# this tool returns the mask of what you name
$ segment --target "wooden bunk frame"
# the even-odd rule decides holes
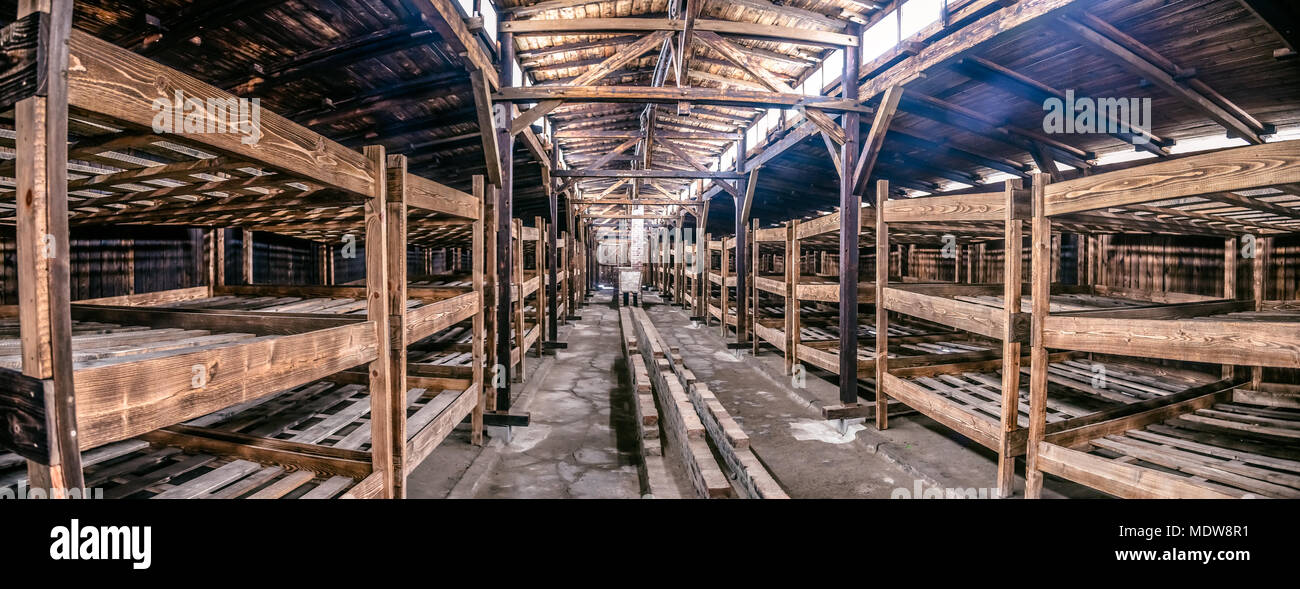
[[[1227,203],[1227,213],[1208,214],[1222,223],[1246,222],[1246,230],[1266,235],[1294,231],[1300,208],[1239,194],[1300,182],[1300,140],[1229,149],[1051,184],[1038,178],[1034,192],[1032,289],[1034,297],[1026,497],[1039,498],[1045,472],[1122,497],[1240,497],[1246,492],[1273,496],[1297,496],[1300,463],[1257,453],[1261,438],[1269,451],[1295,451],[1296,397],[1261,392],[1262,367],[1300,368],[1300,319],[1293,304],[1264,301],[1266,238],[1254,259],[1254,301],[1228,301],[1184,307],[1157,314],[1121,313],[1104,316],[1067,317],[1051,314],[1044,295],[1049,288],[1050,236],[1053,225],[1078,214],[1131,207],[1150,210],[1150,203],[1216,201]],[[1046,425],[1048,348],[1100,354],[1251,366],[1250,387],[1236,388],[1242,382],[1227,368],[1218,386],[1134,412],[1056,432]],[[1203,426],[1199,437],[1177,431],[1188,420]],[[1088,453],[1089,448],[1118,451],[1121,459],[1108,459]],[[1225,241],[1229,268],[1235,268],[1235,241]],[[1226,273],[1224,295],[1235,292],[1235,272]],[[1180,217],[1179,213],[1162,207],[1162,222]],[[1248,219],[1233,218],[1232,212],[1243,208]]]
[[[779,279],[755,272],[751,300],[759,300],[760,293],[782,298],[784,308],[780,319],[764,318],[762,308],[755,306],[753,328],[755,354],[765,342],[782,351],[788,374],[799,364],[811,365],[837,375],[840,367],[839,347],[827,345],[834,340],[804,341],[803,336],[807,326],[822,328],[838,335],[834,317],[827,317],[827,324],[813,324],[802,303],[839,303],[840,287],[838,281],[820,279],[813,283],[805,282],[805,257],[812,252],[815,267],[817,254],[828,259],[829,251],[805,252],[806,247],[833,251],[839,243],[820,243],[827,237],[837,233],[841,222],[837,212],[806,221],[792,220],[781,227],[751,230],[755,251],[754,268],[760,268],[759,250],[766,244],[781,243],[785,257],[783,278]],[[930,322],[921,321],[913,325],[890,327],[896,331],[905,327],[905,332],[892,340],[896,366],[920,366],[939,363],[986,360],[997,356],[990,351],[992,339],[951,330],[936,330]],[[837,404],[823,408],[823,416],[829,419],[864,417],[873,418],[877,409],[874,404]],[[858,345],[857,368],[860,382],[875,382],[876,353],[873,342]],[[874,305],[876,298],[876,284],[872,281],[858,281],[858,303]],[[864,207],[860,219],[875,219],[874,207]],[[874,240],[874,230],[863,226],[858,235]]]
[[[1021,399],[1021,346],[1029,341],[1030,314],[1006,301],[1023,300],[1023,224],[1032,214],[1031,192],[1022,189],[1019,179],[1012,179],[1002,193],[967,194],[886,201],[877,225],[877,251],[882,257],[888,250],[891,224],[941,224],[954,234],[977,229],[980,224],[1003,222],[1003,284],[994,285],[910,284],[891,287],[880,275],[877,288],[877,350],[887,349],[889,313],[907,314],[1003,342],[1000,361],[969,360],[956,366],[938,359],[935,366],[899,368],[877,352],[877,426],[887,428],[887,416],[879,411],[888,398],[895,398],[998,453],[998,489],[1001,496],[1011,495],[1015,457],[1027,453],[1027,405]],[[1204,379],[1165,388],[1159,382],[1144,382],[1136,375],[1124,373],[1126,389],[1119,393],[1092,386],[1076,362],[1079,355],[1067,352],[1043,357],[1044,373],[1051,372],[1054,383],[1087,396],[1051,407],[1054,432],[1099,415],[1135,411],[1142,401],[1179,394],[1187,387],[1210,384]],[[1076,309],[1059,313],[1063,320],[1104,321],[1104,317],[1129,318],[1158,317],[1239,308],[1236,302],[1193,295],[1178,296],[1179,303],[1162,303],[1151,300],[1126,300],[1144,294],[1113,289],[1105,291],[1111,296],[1123,295],[1127,298],[1103,301],[1108,308]],[[1044,264],[1040,272],[1048,287],[1031,295],[1035,311],[1053,306],[1053,295],[1092,296],[1096,290],[1080,286],[1051,286],[1051,278],[1059,274],[1058,267]],[[1106,232],[1136,221],[1118,214],[1104,217],[1073,217],[1063,220],[1062,228],[1081,234],[1099,226]],[[969,388],[980,391],[1001,387],[995,400],[967,394]],[[1000,369],[1001,382],[982,382],[978,373]],[[1207,229],[1174,222],[1178,232],[1199,232]],[[1055,242],[1049,234],[1043,237],[1050,256]],[[992,419],[989,408],[997,408],[998,420]]]
[[[316,480],[323,488],[312,496],[397,497],[405,476],[466,414],[475,414],[475,436],[481,435],[482,381],[480,361],[455,401],[409,438],[406,429],[405,344],[470,317],[481,334],[483,277],[481,258],[475,256],[474,288],[407,312],[406,255],[407,227],[439,226],[445,216],[473,226],[475,247],[483,240],[482,199],[406,173],[404,156],[386,158],[382,146],[357,153],[270,112],[263,113],[255,144],[229,133],[152,135],[153,99],[181,93],[196,100],[234,102],[232,95],[73,28],[69,4],[54,3],[54,13],[30,12],[13,25],[41,31],[30,58],[47,69],[35,94],[12,96],[18,133],[17,192],[35,196],[17,200],[22,301],[18,309],[23,371],[2,370],[5,417],[22,426],[7,429],[0,441],[28,460],[32,486],[65,491],[85,487],[82,452],[112,447],[98,456],[140,450],[135,439],[217,455],[222,467],[198,479],[226,484],[238,473],[272,481],[270,468],[328,475],[329,479],[294,477],[299,485]],[[193,298],[199,291],[152,293],[90,304],[69,304],[67,257],[53,252],[68,252],[68,223],[166,223],[216,226],[237,211],[244,227],[320,239],[364,227],[366,278],[364,287],[309,287],[295,292],[350,296],[364,301],[364,316],[150,308],[174,298]],[[349,379],[369,389],[370,452],[349,454],[305,444],[223,435],[200,428],[175,431],[178,424],[230,408],[260,402],[277,393],[327,377]],[[248,333],[258,337],[228,339],[211,345],[137,354],[138,358],[78,365],[72,342],[75,324],[113,321],[171,329]],[[144,167],[68,182],[68,159],[90,160],[126,148],[161,150],[187,161]],[[152,178],[184,179],[195,183],[139,193],[113,187]],[[210,282],[203,295],[268,293],[281,287],[229,286]],[[78,131],[99,130],[66,147],[70,119]],[[198,182],[189,177],[194,173],[225,174],[221,181]],[[408,221],[408,208],[429,213]],[[482,358],[482,337],[474,343],[475,358]],[[345,372],[368,364],[366,374]],[[245,271],[251,276],[251,256],[245,256]]]

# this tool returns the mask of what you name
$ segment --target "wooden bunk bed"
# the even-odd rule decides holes
[[[1233,307],[1234,302],[1194,295],[1164,295],[1076,285],[1050,285],[1050,279],[1060,271],[1056,266],[1041,269],[1050,288],[1027,299],[1023,281],[1023,226],[1030,213],[1030,192],[1022,188],[1019,180],[1009,180],[1003,192],[887,200],[877,228],[877,252],[888,252],[892,227],[940,227],[950,235],[969,235],[1000,230],[1003,238],[1003,284],[890,284],[877,275],[877,350],[888,348],[890,314],[912,316],[1002,342],[999,359],[946,361],[941,356],[926,365],[901,366],[901,361],[877,355],[877,425],[883,429],[888,426],[887,417],[878,408],[889,399],[897,399],[998,454],[998,494],[1011,495],[1016,457],[1026,453],[1030,416],[1027,383],[1022,382],[1022,345],[1029,343],[1030,310],[1047,309],[1061,317],[1151,317]],[[1117,414],[1217,382],[1218,375],[1186,372],[1182,378],[1163,378],[1160,366],[1131,361],[1119,366],[1107,360],[1082,362],[1080,353],[1062,352],[1045,358],[1045,370],[1058,394],[1046,411],[1053,431],[1067,429],[1099,414]],[[1101,217],[1075,217],[1064,221],[1058,229],[1080,234],[1096,231],[1113,231],[1130,221],[1121,214]],[[1175,225],[1173,231],[1196,234],[1209,231],[1199,226]],[[1106,384],[1098,387],[1097,374],[1106,374]],[[1005,305],[1012,297],[1020,300],[1020,305]]]
[[[1272,394],[1261,387],[1263,367],[1300,368],[1300,315],[1294,302],[1265,301],[1265,261],[1270,235],[1295,232],[1300,218],[1295,182],[1300,181],[1300,142],[1289,141],[1229,149],[1051,184],[1034,191],[1033,244],[1033,315],[1026,497],[1039,497],[1045,472],[1121,497],[1220,498],[1251,496],[1300,497],[1300,403],[1293,394]],[[1051,311],[1038,297],[1048,289],[1049,237],[1054,225],[1097,212],[1142,211],[1144,222],[1179,225],[1195,223],[1256,235],[1262,245],[1253,259],[1254,300],[1234,300],[1236,240],[1225,240],[1225,301],[1176,305],[1156,312],[1138,310],[1068,316]],[[1053,428],[1046,418],[1051,403],[1049,349],[1113,356],[1226,365],[1220,381],[1179,395],[1173,395],[1134,411],[1092,419],[1068,428]],[[1232,366],[1251,366],[1251,376],[1237,375]]]
[[[818,270],[837,264],[832,254],[838,249],[839,212],[835,212],[809,221],[792,220],[780,227],[754,230],[755,268],[763,268],[758,257],[765,249],[782,255],[783,276],[758,272],[754,276],[754,301],[764,296],[781,299],[780,308],[755,307],[755,353],[764,342],[784,352],[786,371],[793,371],[796,365],[814,366],[831,374],[839,373],[838,324],[839,281],[832,273]],[[903,318],[888,325],[891,340],[890,357],[900,366],[918,366],[942,362],[978,361],[996,357],[994,340],[984,336],[963,333],[929,321]],[[860,381],[874,386],[876,358],[874,323],[859,324],[857,362]],[[871,404],[852,406],[839,404],[823,407],[823,415],[829,419],[874,417],[876,407]],[[874,281],[858,281],[859,304],[874,305],[876,294]],[[862,218],[874,218],[874,209],[863,208]],[[866,229],[859,234],[874,240],[874,231]]]
[[[90,482],[130,480],[132,485],[168,497],[218,493],[238,497],[273,485],[289,496],[399,497],[403,476],[447,434],[423,428],[406,435],[404,415],[447,404],[464,414],[435,413],[436,420],[453,425],[471,411],[481,416],[482,371],[437,390],[458,389],[454,397],[419,396],[412,412],[404,367],[406,340],[423,338],[467,318],[481,329],[481,259],[470,289],[416,290],[417,304],[407,308],[405,244],[452,218],[472,227],[475,246],[482,240],[482,199],[406,173],[404,156],[385,157],[381,146],[355,152],[271,112],[262,112],[254,143],[232,133],[152,134],[154,97],[170,98],[178,93],[205,103],[238,103],[232,95],[66,25],[71,15],[33,12],[19,22],[57,21],[53,31],[67,37],[70,67],[66,81],[52,75],[47,95],[20,98],[13,113],[22,148],[14,165],[18,191],[40,194],[11,208],[17,220],[25,304],[15,310],[0,344],[20,352],[19,368],[3,368],[5,418],[13,424],[0,441],[31,465],[33,488],[80,489]],[[217,227],[233,225],[321,241],[364,234],[366,282],[356,287],[227,286],[211,281],[207,287],[68,304],[66,257],[34,255],[30,244],[46,243],[66,250],[68,225],[163,224]],[[340,379],[367,392],[367,402],[348,406],[369,414],[365,452],[179,424],[262,405],[322,382]],[[258,309],[254,298],[290,293],[326,300]],[[217,297],[231,297],[247,308],[206,308]],[[160,464],[169,476],[151,479]],[[352,431],[349,447],[366,436]],[[76,136],[70,147],[56,137]],[[481,337],[474,342],[475,354],[481,356]],[[184,476],[182,486],[166,482]]]

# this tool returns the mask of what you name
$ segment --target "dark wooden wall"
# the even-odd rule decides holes
[[[201,229],[163,227],[159,228],[74,228],[71,232],[70,286],[72,299],[77,300],[206,285],[206,272],[202,269],[204,234]],[[0,304],[17,304],[17,257],[13,229],[0,234],[0,254],[3,258],[0,268]]]

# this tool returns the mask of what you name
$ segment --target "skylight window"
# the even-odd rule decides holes
[[[823,80],[820,88],[824,88],[840,79],[844,64],[844,55],[842,49],[836,49],[824,60],[822,68]]]
[[[862,44],[862,62],[866,63],[884,54],[896,46],[898,42],[897,12],[893,12],[867,29],[864,33]]]
[[[919,32],[927,26],[941,18],[944,0],[909,0],[899,8],[900,16],[901,37],[905,39]]]
[[[487,34],[494,42],[497,41],[498,30],[498,14],[496,8],[491,0],[481,0],[480,6],[484,29]]]

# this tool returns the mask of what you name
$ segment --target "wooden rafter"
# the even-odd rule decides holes
[[[566,86],[589,86],[633,60],[638,58],[672,35],[667,31],[656,31],[621,49],[611,56],[573,80]],[[520,114],[513,122],[511,128],[512,135],[518,133],[546,114],[560,106],[563,100],[547,100]]]

